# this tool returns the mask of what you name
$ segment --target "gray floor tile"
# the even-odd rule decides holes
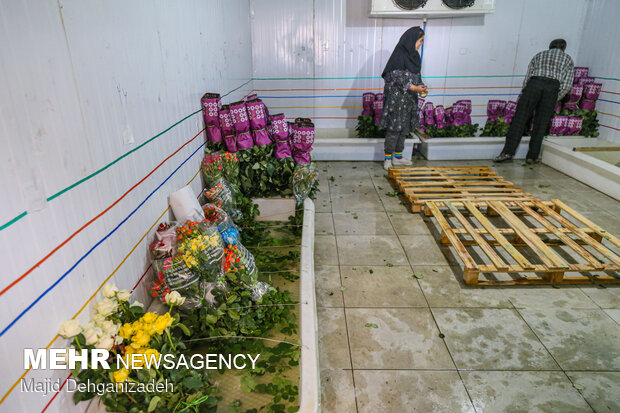
[[[426,222],[424,220],[420,214],[413,214],[409,212],[404,213],[398,212],[389,212],[388,216],[395,230],[398,235],[425,235],[430,236],[431,234]]]
[[[620,412],[620,372],[569,372],[567,374],[593,409],[598,413],[607,413]]]
[[[355,391],[353,381],[353,375],[351,370],[322,370],[320,374],[321,378],[321,411],[324,413],[335,413],[356,412]]]
[[[352,359],[354,369],[453,369],[454,365],[444,344],[439,336],[439,332],[428,309],[387,309],[377,308],[361,309],[347,308],[346,312]]]
[[[376,193],[368,193],[367,195],[359,194],[331,194],[332,204],[332,208],[334,212],[340,212],[351,211],[358,212],[383,211],[383,205]]]
[[[599,286],[588,286],[584,287],[581,287],[582,291],[595,302],[599,306],[604,309],[616,309],[620,308],[620,286],[610,286],[603,288]]]
[[[606,370],[615,369],[620,370],[620,326],[601,310],[535,309],[525,309],[519,311],[532,329],[564,370]]]
[[[509,287],[502,290],[503,294],[511,301],[515,308],[563,308],[586,309],[599,309],[598,305],[593,301],[579,288],[554,288],[545,286],[545,287],[522,288],[520,287]]]
[[[507,309],[470,309],[464,308],[458,309],[434,308],[432,311],[436,321],[445,337],[445,341],[456,364],[459,369],[492,369],[515,370],[559,370],[558,366],[524,321],[519,316],[515,310]]]
[[[334,213],[335,230],[337,235],[396,235],[385,212],[378,211],[376,212],[358,212]]]
[[[436,241],[432,236],[418,235],[400,235],[399,238],[402,245],[412,266],[419,265],[448,265],[448,262],[438,246]]]
[[[340,261],[340,265],[385,265],[389,264],[396,265],[407,265],[408,263],[404,252],[397,237],[395,236],[369,236],[339,235],[337,238],[338,252]]]
[[[502,308],[513,308],[512,304],[506,297],[501,290],[493,288],[467,287],[462,280],[461,270],[457,268],[446,266],[421,266],[413,265],[414,272],[424,277],[417,280],[431,307],[479,307]]]
[[[347,335],[347,328],[345,318],[344,309],[340,308],[317,308],[318,322],[319,350],[319,364],[321,369],[346,369],[351,368],[351,363]]]
[[[316,265],[338,265],[338,256],[336,246],[336,240],[335,236],[323,235],[315,235],[315,244],[314,246],[315,250],[314,257]]]
[[[556,412],[579,413],[592,411],[584,399],[563,372],[553,372],[539,371],[535,372],[501,371],[463,371],[461,374],[466,387],[478,412],[485,413],[503,413],[507,412],[538,413]]]
[[[396,266],[392,267],[382,266],[342,266],[341,270],[343,286],[345,287],[344,296],[346,307],[426,307],[427,305],[421,290],[417,283],[409,266]]]
[[[315,235],[335,235],[332,213],[323,213],[315,212]]]
[[[340,268],[337,266],[331,266],[317,265],[315,268],[315,286],[317,307],[344,307],[343,297],[341,289],[340,272]]]
[[[475,412],[458,374],[454,371],[380,371],[355,370],[354,374],[358,404],[360,413],[370,413],[439,412],[445,413],[470,412]]]

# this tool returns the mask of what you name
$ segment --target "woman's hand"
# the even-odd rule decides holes
[[[411,85],[408,90],[419,94],[425,92],[427,92],[428,89],[426,85]]]

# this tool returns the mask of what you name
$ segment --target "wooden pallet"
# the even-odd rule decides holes
[[[449,201],[427,202],[426,206],[441,228],[441,243],[452,245],[464,266],[463,278],[466,285],[489,286],[504,285],[614,283],[620,283],[620,257],[613,249],[620,252],[620,240],[558,200],[547,202],[533,200],[508,202],[500,201],[477,202],[461,201],[458,205]],[[479,279],[480,273],[536,273],[530,276],[509,277],[509,279]],[[483,213],[485,207],[493,216]],[[444,212],[441,207],[446,207],[450,214]],[[520,210],[521,214],[517,216],[515,208]],[[599,274],[575,274],[594,272]],[[477,247],[474,254],[473,247]]]
[[[482,201],[505,201],[528,200],[533,199],[532,195],[525,192],[487,167],[424,167],[390,168],[389,177],[395,184],[399,191],[403,193],[413,213],[421,212],[425,202],[442,200],[449,201],[469,200]]]

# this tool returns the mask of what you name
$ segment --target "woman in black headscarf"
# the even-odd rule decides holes
[[[384,92],[384,102],[383,113],[380,128],[386,130],[386,136],[384,145],[385,151],[385,158],[384,167],[387,171],[391,166],[404,166],[411,165],[411,161],[402,157],[405,139],[413,129],[419,127],[418,100],[418,93],[426,93],[427,88],[421,81],[421,58],[418,50],[422,45],[424,37],[424,31],[418,26],[409,29],[402,35],[396,47],[390,57],[382,74],[385,81]]]

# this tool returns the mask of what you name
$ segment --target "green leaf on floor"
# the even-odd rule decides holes
[[[330,176],[329,180],[332,182],[336,181],[334,180],[336,179],[332,176]]]
[[[383,190],[383,187],[379,186],[377,186],[378,191],[379,190]]]
[[[547,188],[551,186],[552,185],[545,184],[541,184],[537,186],[540,188]]]
[[[414,276],[413,277],[417,278],[415,279],[420,279],[424,278],[424,275],[422,274],[416,273],[412,275]]]
[[[343,286],[339,289],[344,292],[345,290],[346,292],[346,287]]]
[[[334,294],[334,292],[330,292],[329,295],[329,296],[333,296]]]
[[[576,383],[572,386],[576,389],[579,390],[584,390],[585,388],[584,386]]]
[[[438,270],[436,269],[432,269],[433,272],[438,272]]]
[[[370,274],[373,274],[374,272],[371,268],[369,271]]]
[[[394,267],[394,265],[393,264],[388,262],[386,265],[389,267]]]
[[[446,336],[442,333],[440,333],[439,336],[440,338],[444,339],[445,337]]]
[[[358,168],[354,166],[353,168],[352,166],[352,169],[356,169]]]
[[[398,197],[399,193],[399,191],[395,190],[391,192],[387,192],[386,195],[392,197]]]
[[[366,322],[365,327],[378,328],[378,325],[374,323],[367,323]]]

